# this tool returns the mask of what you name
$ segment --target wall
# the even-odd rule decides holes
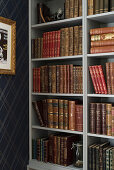
[[[14,76],[4,75],[0,75],[0,170],[25,170],[28,162],[28,65],[29,67],[28,59],[29,61],[28,52],[28,0],[0,0],[0,16],[6,17],[15,20],[17,25],[16,31],[17,35],[16,44],[16,75]]]

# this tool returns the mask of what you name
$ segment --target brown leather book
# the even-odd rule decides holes
[[[43,55],[43,38],[40,39],[41,43],[40,41],[41,46],[39,47],[41,47],[40,52],[40,56],[42,59]]]
[[[49,128],[53,128],[53,103],[52,99],[47,99],[48,109],[48,126]]]
[[[92,15],[96,12],[94,11],[95,9],[95,0],[88,0],[88,15]]]
[[[40,54],[41,52],[40,53],[41,47],[39,46],[41,46],[40,42],[40,38],[38,38],[37,41],[37,58],[40,58]]]
[[[65,50],[65,56],[68,56],[69,54],[69,28],[64,28],[65,35],[64,36],[64,40],[65,48],[64,46]]]
[[[44,31],[43,36],[43,46],[42,57],[45,58],[46,58],[46,33]]]
[[[47,64],[44,68],[44,92],[47,93],[48,93],[48,68]]]
[[[63,103],[63,125],[65,130],[68,130],[69,128],[69,110],[68,106],[69,108],[68,104],[68,100],[64,100]]]
[[[64,113],[63,102],[65,100],[59,100],[59,129],[63,129],[63,117]]]
[[[52,37],[53,39],[53,33],[51,32],[49,32],[49,57],[53,57],[52,52],[53,41]]]
[[[100,13],[103,13],[104,11],[104,0],[100,0]]]
[[[107,134],[108,136],[112,136],[112,104],[106,104],[106,120]]]
[[[111,86],[111,94],[114,94],[114,62],[111,62],[110,65],[110,74]]]
[[[99,0],[95,0],[95,14],[99,14],[100,12],[100,1]]]
[[[70,18],[73,18],[74,14],[74,0],[69,0],[70,2],[69,1],[70,13]]]
[[[60,91],[60,65],[57,65],[56,68],[56,92],[59,93]]]
[[[80,81],[80,94],[83,94],[83,68],[84,67],[80,66],[80,75],[79,73],[80,77],[79,75]]]
[[[106,63],[106,72],[107,86],[108,94],[111,94],[111,83],[110,70],[110,63]]]
[[[89,132],[95,134],[96,133],[95,128],[96,130],[96,104],[94,103],[90,103],[90,107],[89,116]]]
[[[73,85],[73,81],[74,83],[73,76],[73,66],[72,63],[69,67],[69,93],[73,93],[73,88],[74,90]]]
[[[60,155],[60,165],[64,165],[64,137],[62,135],[60,138],[60,148],[61,146]]]
[[[75,113],[76,111],[75,116],[75,125],[76,123],[75,130],[78,131],[83,132],[83,105],[80,105],[76,104],[75,107]]]
[[[108,12],[109,10],[109,1],[108,0],[104,0],[104,12]]]
[[[75,121],[76,123],[75,118],[76,117],[75,114],[76,114],[75,107],[75,101],[69,101],[69,130],[71,130],[75,131]]]
[[[59,144],[61,144],[60,140],[61,142],[61,137],[59,136],[57,136],[57,164],[61,165],[60,164],[61,156],[61,145]]]
[[[95,41],[91,42],[91,47],[95,47],[108,46],[114,46],[114,40],[113,39],[111,40],[107,40],[103,41],[105,40],[99,41]]]
[[[74,0],[74,18],[79,16],[79,13],[78,2],[79,4],[78,0]]]
[[[63,72],[63,65],[60,65],[60,78],[59,83],[60,81],[59,85],[60,89],[59,87],[60,90],[60,93],[63,93],[63,75],[64,77]]]
[[[32,58],[35,58],[35,39],[32,39],[31,42],[31,52]]]
[[[44,93],[45,91],[45,86],[44,82],[45,78],[45,66],[41,66],[41,73],[40,71],[41,77],[40,75],[41,79],[41,92]]]
[[[52,93],[52,66],[48,66],[48,92],[51,93]]]
[[[57,31],[57,57],[61,56],[60,55],[60,31],[61,30]]]
[[[63,93],[67,93],[67,78],[66,75],[67,77],[66,70],[66,65],[63,65]]]
[[[102,34],[97,34],[91,35],[91,41],[100,41],[113,40],[114,38],[114,33],[106,33]]]
[[[114,1],[112,0],[110,0],[110,11],[114,11]]]
[[[79,0],[79,16],[82,16],[82,0]]]
[[[41,151],[40,144],[40,139],[37,139],[37,160],[40,161],[40,158],[41,154],[40,156]]]
[[[57,152],[58,154],[57,141],[57,136],[55,134],[53,137],[53,163],[56,164],[57,164],[57,159],[58,155]]]
[[[76,80],[77,82],[76,77],[76,69],[74,65],[73,67],[73,81],[74,79],[73,85],[74,83],[73,90],[74,95],[76,92]]]
[[[44,124],[47,128],[48,124],[48,107],[47,100],[45,98],[43,101],[42,99],[43,111],[43,116]]]
[[[53,128],[58,128],[58,99],[54,99],[52,100],[53,104],[52,102],[53,106]]]
[[[69,84],[70,80],[69,82],[70,78],[69,67],[69,65],[66,65],[66,77],[67,81],[65,82],[67,82],[66,87],[67,85],[66,89],[67,87],[67,93],[69,93]]]
[[[102,122],[101,120],[102,124],[102,134],[105,135],[107,134],[106,129],[106,104],[105,103],[101,103],[101,107],[102,117]]]
[[[46,57],[49,58],[50,56],[50,32],[47,32],[46,35],[46,53],[47,53]]]
[[[52,57],[55,57],[55,31],[52,31]]]
[[[43,120],[42,115],[41,117],[42,113],[42,104],[39,109],[37,101],[33,101],[32,103],[36,114],[40,124],[40,126],[45,126]]]
[[[73,54],[73,27],[70,27],[69,30],[69,56],[72,56]]]
[[[56,93],[56,65],[53,65],[52,68],[52,93]]]
[[[38,53],[38,41],[39,40],[35,39],[35,57],[36,59],[38,55],[37,51]]]
[[[52,163],[53,163],[53,139],[54,137],[52,133],[49,137],[49,162]]]
[[[114,136],[114,107],[112,107],[112,136]]]
[[[73,46],[74,55],[78,55],[79,43],[79,35],[78,37],[79,33],[79,27],[77,26],[72,27],[74,28],[74,34],[73,32],[74,36],[73,34],[73,39],[74,45],[73,43],[74,48]]]
[[[63,28],[59,31],[61,32],[60,35],[61,33],[60,38],[60,56],[65,56],[65,45],[64,41],[65,37],[65,29]]]
[[[100,103],[96,103],[96,134],[101,134],[101,104]]]
[[[90,35],[94,35],[107,34],[114,33],[114,27],[106,27],[102,28],[98,28],[90,29]]]
[[[114,52],[114,46],[110,46],[104,47],[106,46],[102,47],[95,47],[90,49],[90,53],[92,54],[97,53],[103,53]]]
[[[70,17],[70,0],[65,0],[65,19],[71,18]]]
[[[48,157],[49,149],[49,140],[45,140],[44,143],[44,162],[47,163],[48,161],[48,159],[49,155]]]
[[[81,55],[82,55],[82,26],[79,26],[79,50],[78,54]]]

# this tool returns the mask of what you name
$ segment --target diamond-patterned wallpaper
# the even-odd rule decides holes
[[[29,91],[28,86],[29,68],[28,45],[28,0],[0,0],[0,16],[1,16],[12,19],[16,21],[16,32],[17,36],[16,43],[16,74],[15,76],[7,75],[0,75],[0,170],[25,170],[28,162],[28,101],[29,103],[28,94],[29,96],[28,91]]]

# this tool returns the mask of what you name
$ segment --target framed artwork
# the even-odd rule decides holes
[[[10,74],[14,75],[15,74],[16,58],[16,22],[12,20],[6,18],[0,17],[0,74]]]

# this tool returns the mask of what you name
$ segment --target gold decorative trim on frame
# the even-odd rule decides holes
[[[9,69],[0,69],[0,74],[8,74],[15,75],[16,60],[16,21],[11,20],[3,17],[0,17],[0,22],[11,26],[11,64],[10,62],[11,66],[11,67],[10,71]]]

